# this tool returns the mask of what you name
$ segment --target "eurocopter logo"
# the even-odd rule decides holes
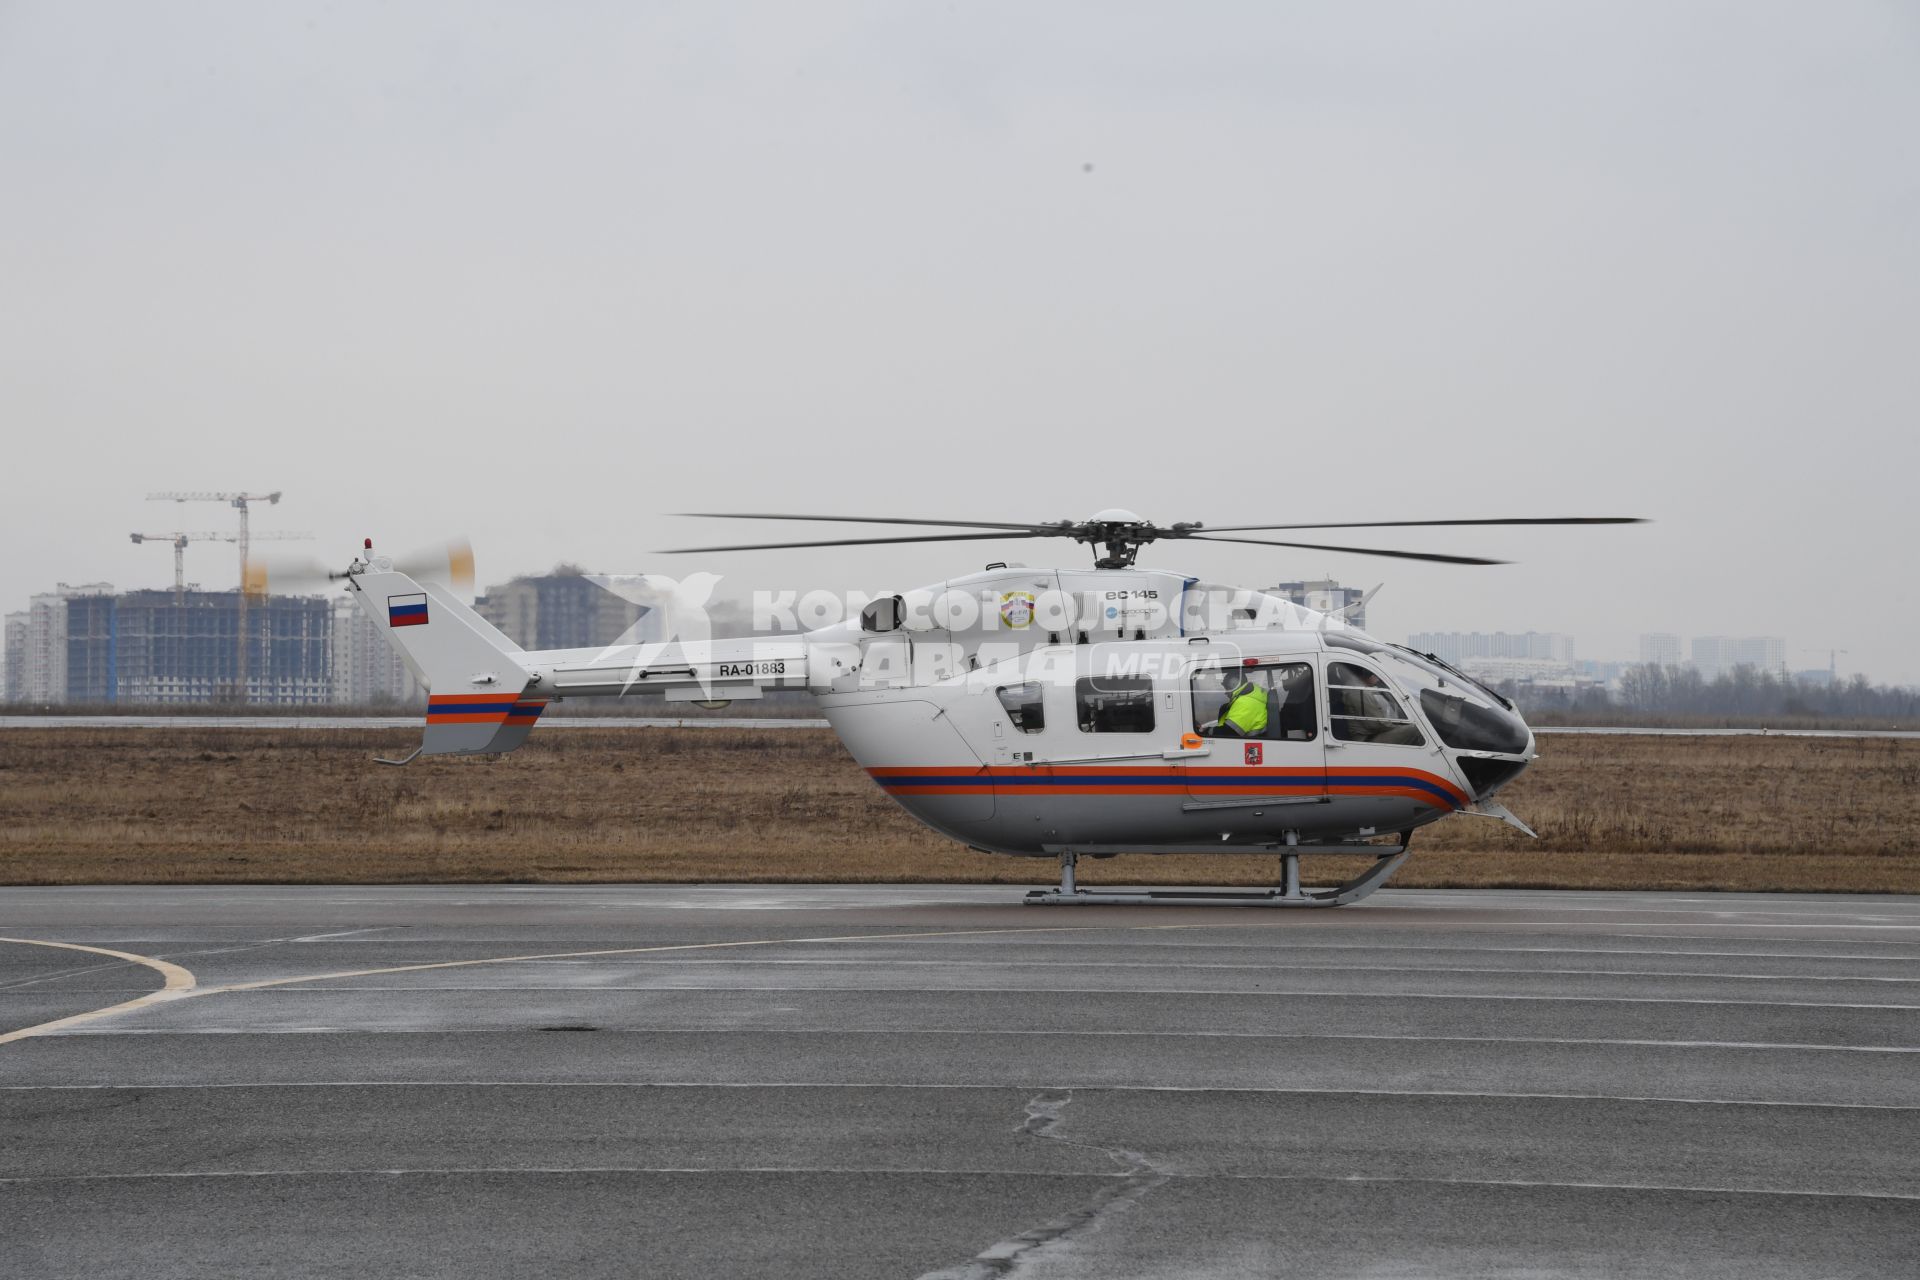
[[[1035,615],[1035,597],[1032,592],[1024,591],[1002,593],[1000,598],[999,615],[1003,627],[1014,629],[1025,629],[1031,626]]]

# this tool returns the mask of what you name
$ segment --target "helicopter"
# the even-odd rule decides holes
[[[422,744],[406,757],[510,752],[525,742],[546,707],[568,698],[646,695],[713,708],[783,690],[807,691],[858,764],[916,820],[980,852],[1057,861],[1059,885],[1027,894],[1030,904],[1177,903],[1302,907],[1346,906],[1377,890],[1407,859],[1415,830],[1456,813],[1488,818],[1534,833],[1495,798],[1536,756],[1534,736],[1510,699],[1438,657],[1376,639],[1346,621],[1272,594],[1136,564],[1141,549],[1163,541],[1245,543],[1462,565],[1506,563],[1475,557],[1236,536],[1327,529],[1642,523],[1637,517],[1543,517],[1248,525],[1158,524],[1113,508],[1082,519],[1035,523],[749,513],[697,513],[707,518],[919,526],[914,534],[681,548],[669,555],[939,542],[1071,539],[1095,550],[1093,568],[1035,568],[1003,561],[926,586],[868,600],[853,617],[800,634],[725,639],[683,638],[602,648],[524,651],[446,588],[366,548],[340,577],[430,693]],[[1255,891],[1080,888],[1075,867],[1086,857],[1228,853],[1277,857],[1278,884]],[[1303,888],[1302,856],[1363,854],[1363,872],[1334,888]]]

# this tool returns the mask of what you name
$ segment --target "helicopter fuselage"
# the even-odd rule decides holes
[[[1462,809],[1505,814],[1487,803],[1533,757],[1533,737],[1510,705],[1460,672],[1269,595],[1143,570],[1043,571],[998,568],[904,596],[896,614],[809,634],[818,653],[839,655],[836,674],[811,686],[830,724],[877,784],[924,824],[980,849],[1027,857],[1128,852],[1265,851],[1295,843],[1312,847],[1413,830]],[[1255,689],[1266,723],[1249,734],[1222,719],[1233,687]]]

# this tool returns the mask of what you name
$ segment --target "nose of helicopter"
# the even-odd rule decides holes
[[[1488,799],[1523,771],[1535,753],[1535,736],[1512,702],[1486,686],[1451,669],[1442,669],[1416,656],[1402,653],[1399,668],[1393,672],[1395,684],[1419,709],[1478,801]]]
[[[1515,708],[1468,704],[1466,712],[1449,724],[1429,713],[1438,732],[1477,800],[1487,800],[1524,771],[1535,755],[1535,737]]]

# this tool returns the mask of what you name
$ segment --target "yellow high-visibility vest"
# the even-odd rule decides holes
[[[1244,737],[1256,737],[1264,733],[1268,722],[1268,701],[1265,689],[1246,681],[1230,694],[1231,702],[1220,718],[1221,725],[1231,724],[1239,730]]]

